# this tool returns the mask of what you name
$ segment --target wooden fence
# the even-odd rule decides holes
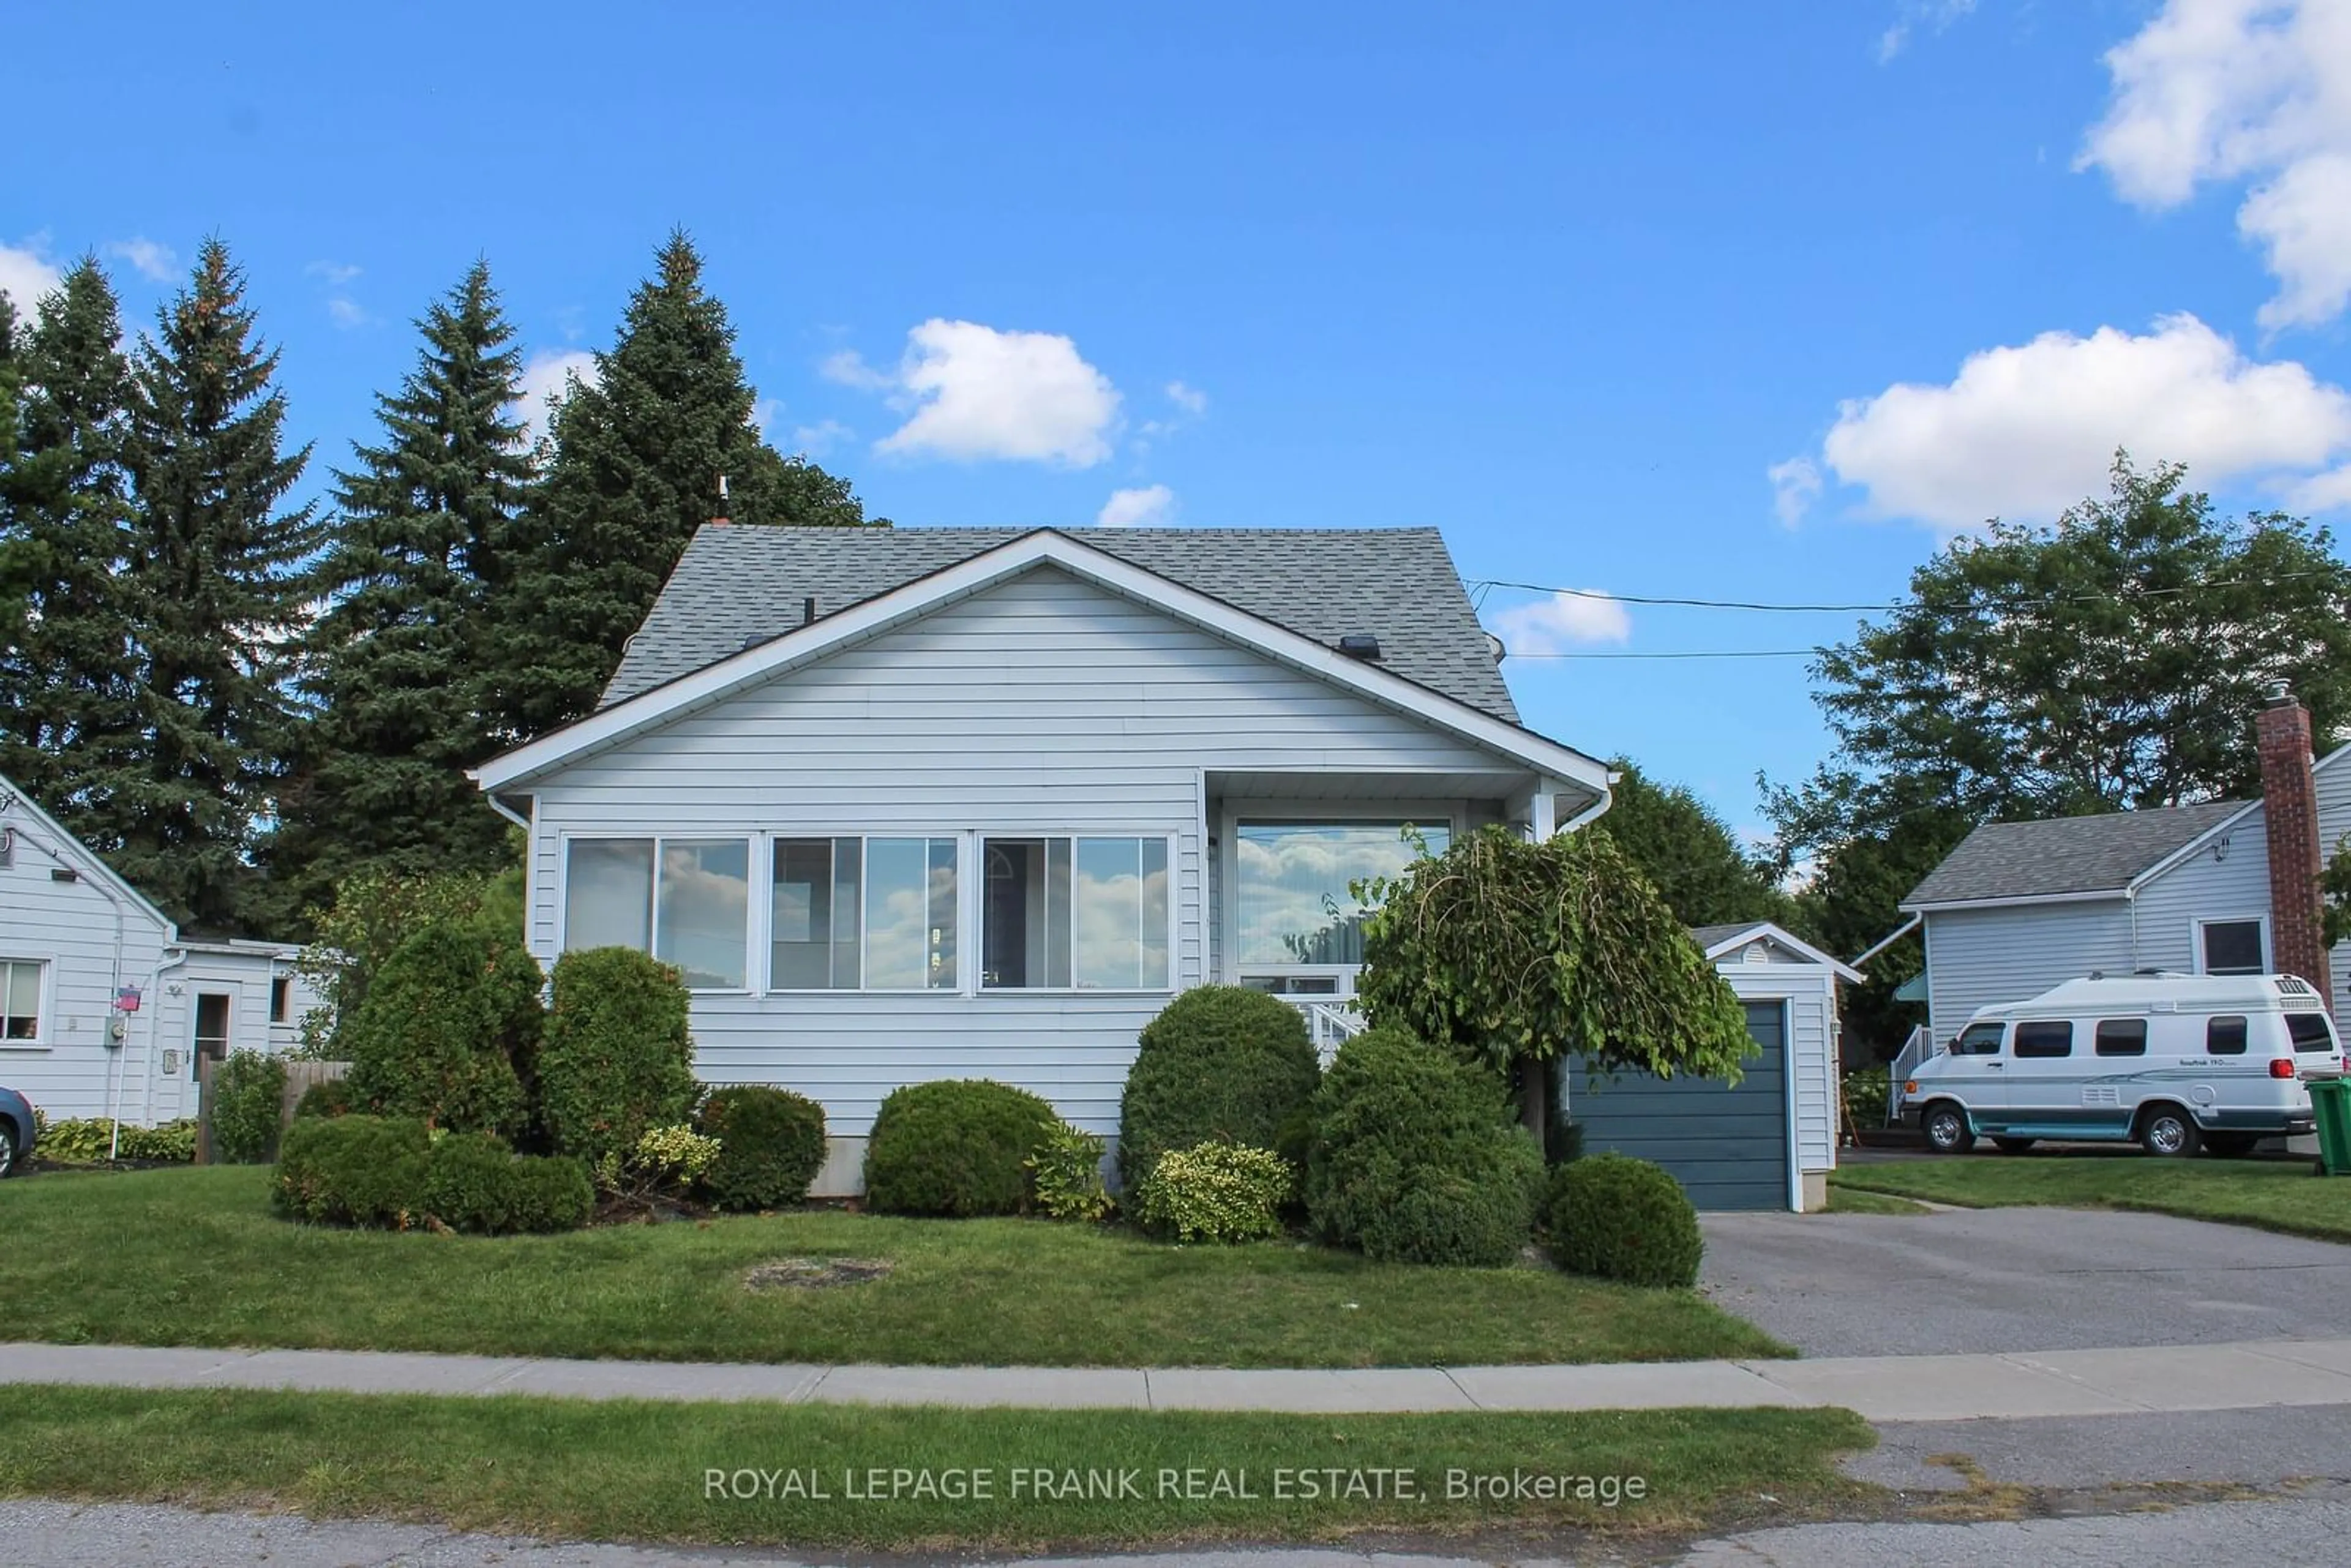
[[[280,1109],[280,1128],[291,1120],[295,1108],[304,1092],[316,1084],[340,1080],[350,1072],[350,1062],[290,1060],[284,1061],[287,1076]],[[202,1165],[214,1164],[212,1151],[213,1078],[219,1062],[207,1056],[200,1057],[197,1064],[200,1091],[195,1164]]]

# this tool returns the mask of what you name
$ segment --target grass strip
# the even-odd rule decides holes
[[[1832,1184],[1824,1212],[1846,1214],[1900,1215],[1915,1216],[1933,1212],[1922,1205],[1908,1198],[1878,1192]]]
[[[1735,1410],[1350,1416],[799,1406],[18,1386],[0,1432],[0,1496],[161,1502],[413,1521],[553,1539],[935,1550],[968,1547],[1130,1546],[1188,1539],[1324,1540],[1368,1531],[1447,1533],[1574,1527],[1641,1533],[1804,1517],[1863,1506],[1876,1490],[1843,1478],[1834,1461],[1876,1439],[1857,1416],[1836,1410]]]
[[[1887,1194],[1966,1207],[2053,1206],[2147,1212],[2240,1225],[2326,1240],[2351,1241],[2351,1181],[2314,1178],[2308,1160],[2158,1159],[2137,1153],[2033,1152],[2018,1155],[1981,1154],[1844,1167],[1831,1177],[1832,1192]]]

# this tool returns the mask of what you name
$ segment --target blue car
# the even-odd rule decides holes
[[[15,1091],[0,1087],[0,1178],[4,1178],[28,1165],[36,1139],[35,1119],[30,1103]]]

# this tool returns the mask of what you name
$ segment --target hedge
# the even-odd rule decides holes
[[[678,970],[636,949],[614,946],[569,952],[559,957],[553,973],[552,1003],[537,1066],[539,1116],[553,1150],[594,1163],[614,1155],[628,1155],[649,1128],[684,1124],[690,1118],[697,1088],[693,1073],[687,993]]]
[[[867,1206],[879,1212],[965,1217],[1019,1213],[1027,1207],[1031,1190],[1028,1162],[1045,1149],[1060,1119],[1047,1103],[1033,1094],[990,1080],[938,1081],[900,1087],[884,1099],[871,1130],[864,1165]]]
[[[451,920],[425,924],[401,944],[371,979],[356,1015],[337,1037],[350,1052],[350,1100],[379,1114],[414,1117],[447,1130],[518,1133],[525,1125],[525,1084],[542,1030],[541,970],[521,942]]]
[[[713,1089],[695,1115],[699,1130],[719,1141],[719,1154],[697,1183],[704,1196],[718,1208],[745,1211],[781,1208],[803,1202],[827,1153],[826,1122],[821,1106],[799,1094],[772,1087],[745,1085]]]
[[[1308,1107],[1320,1074],[1302,1012],[1266,993],[1238,986],[1205,986],[1180,994],[1142,1030],[1122,1097],[1119,1166],[1123,1186],[1136,1188],[1163,1153],[1214,1142],[1278,1149],[1284,1124]]]
[[[284,1134],[272,1194],[281,1212],[309,1221],[407,1229],[435,1222],[450,1229],[490,1233],[572,1229],[587,1223],[595,1197],[584,1166],[575,1159],[516,1155],[496,1136],[483,1133],[433,1134],[421,1119],[353,1115],[299,1118]]]
[[[1567,1271],[1650,1286],[1691,1287],[1697,1282],[1704,1242],[1694,1208],[1677,1178],[1655,1164],[1612,1152],[1581,1158],[1558,1169],[1552,1179],[1544,1215],[1552,1257]]]

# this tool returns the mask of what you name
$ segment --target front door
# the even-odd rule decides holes
[[[191,1077],[197,1077],[202,1071],[197,1062],[207,1058],[217,1063],[228,1055],[231,1034],[231,998],[227,993],[199,992],[195,998],[193,1048],[191,1061]]]

